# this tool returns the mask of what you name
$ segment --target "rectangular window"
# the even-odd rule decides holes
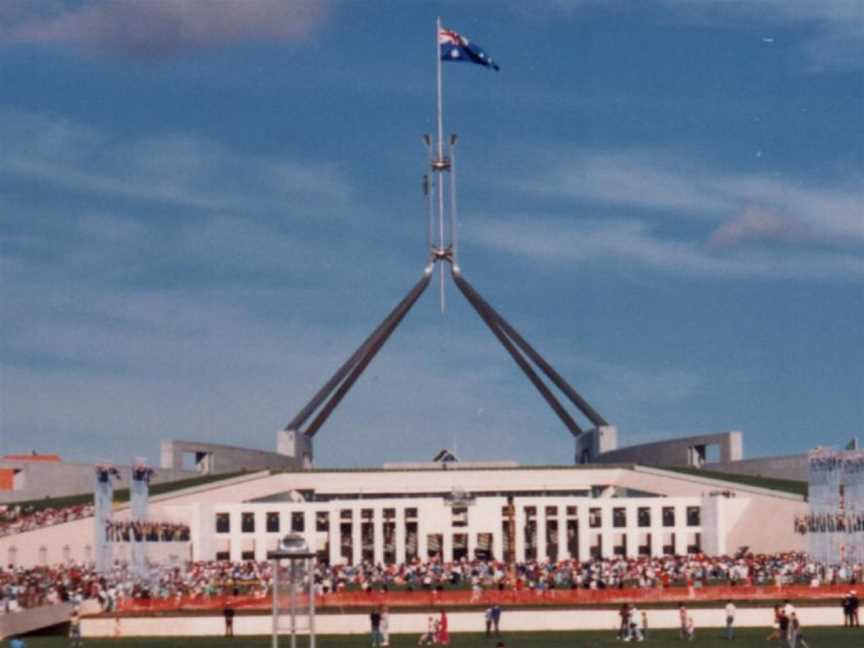
[[[524,509],[525,516],[528,518],[535,517],[537,513],[537,510],[535,506],[525,506]]]
[[[413,507],[410,507],[405,509],[405,515],[406,519],[416,519],[418,516],[418,512],[417,508]]]
[[[664,527],[675,527],[675,511],[674,507],[662,507],[662,522]]]
[[[577,515],[577,507],[575,506],[567,506],[566,509],[566,515],[569,517],[576,517]]]
[[[340,519],[343,520],[351,521],[352,517],[353,511],[349,509],[344,509],[340,511]]]
[[[362,509],[361,512],[361,518],[364,520],[369,521],[373,520],[374,514],[374,510],[372,509]]]
[[[269,533],[278,533],[280,530],[280,514],[277,512],[268,512],[266,515],[266,531]]]
[[[599,508],[589,508],[589,527],[593,528],[597,528],[601,527],[602,523],[602,510]]]
[[[613,508],[613,527],[620,528],[626,527],[627,523],[626,516],[626,509],[622,507]]]
[[[230,533],[230,513],[216,513],[216,533]]]
[[[243,512],[241,515],[241,531],[244,533],[255,533],[255,514],[251,512]]]
[[[303,512],[291,512],[291,531],[295,533],[301,533],[305,531],[305,516]]]
[[[688,526],[701,526],[701,507],[697,506],[691,506],[686,508],[686,517]]]
[[[325,511],[317,511],[316,514],[316,532],[329,532],[329,512]]]
[[[457,507],[453,506],[451,510],[452,520],[452,526],[457,527],[464,527],[468,526],[468,511],[467,507]]]
[[[649,507],[639,507],[637,510],[637,523],[639,527],[651,527],[651,512]]]
[[[383,511],[383,520],[395,520],[396,514],[396,509],[392,508],[385,508]]]
[[[554,506],[548,506],[546,507],[545,508],[545,514],[547,518],[550,517],[557,517],[558,513],[558,507]]]

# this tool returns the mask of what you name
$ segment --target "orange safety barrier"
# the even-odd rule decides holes
[[[522,607],[543,606],[618,605],[624,603],[667,603],[734,600],[739,601],[758,601],[840,599],[850,590],[848,585],[821,586],[817,588],[802,586],[712,586],[692,588],[678,587],[664,589],[656,588],[637,588],[590,590],[583,589],[521,590],[485,590],[476,595],[471,590],[339,592],[316,596],[316,608],[365,608],[385,605],[392,608],[458,607],[487,606],[496,603],[501,605]],[[120,606],[120,612],[130,612],[196,610],[220,610],[226,607],[249,609],[269,609],[272,604],[270,595],[255,595],[126,600]],[[301,595],[298,600],[301,607],[306,606],[306,597]]]

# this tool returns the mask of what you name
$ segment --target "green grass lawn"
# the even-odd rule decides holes
[[[270,637],[232,638],[171,638],[87,639],[84,644],[89,648],[213,648],[270,648]],[[693,642],[681,641],[675,631],[655,631],[650,634],[649,639],[638,645],[649,646],[691,646],[703,648],[781,648],[781,642],[765,642],[769,629],[742,629],[737,632],[737,638],[731,642],[720,637],[721,629],[701,629]],[[602,648],[625,645],[610,632],[505,633],[502,638],[508,648]],[[810,648],[864,648],[864,629],[814,628],[804,634]],[[321,648],[366,648],[370,645],[368,636],[323,636],[317,638],[317,646]],[[451,636],[451,645],[455,648],[494,648],[496,641],[477,634],[460,634]],[[34,636],[26,638],[27,648],[59,648],[68,646],[68,640],[63,637]],[[416,645],[418,637],[413,635],[392,635],[390,644],[391,648],[408,648]],[[280,647],[288,648],[290,641],[286,636],[280,640]],[[297,648],[307,648],[306,639],[299,639]]]

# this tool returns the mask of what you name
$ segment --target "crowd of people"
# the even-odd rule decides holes
[[[129,541],[135,541],[140,542],[144,541],[151,542],[188,541],[190,537],[190,529],[188,525],[170,522],[152,521],[143,522],[124,520],[106,522],[106,540],[114,542]]]
[[[795,532],[802,535],[810,533],[864,533],[864,513],[860,512],[854,513],[826,513],[796,516],[793,521]]]
[[[6,536],[81,519],[92,516],[94,511],[93,505],[87,504],[80,504],[57,508],[51,507],[36,509],[32,506],[10,505],[0,506],[0,536]]]
[[[848,583],[852,585],[862,582],[864,566],[826,568],[797,553],[728,557],[700,555],[634,558],[620,557],[580,561],[544,562],[530,561],[510,566],[493,560],[441,563],[434,560],[397,565],[360,564],[355,566],[316,564],[313,575],[315,592],[325,596],[333,592],[436,591],[451,589],[471,589],[473,600],[479,602],[484,590],[535,591],[540,595],[548,590],[563,589],[655,588],[682,587],[690,590],[709,585],[806,585]],[[97,574],[92,565],[64,565],[0,569],[0,609],[10,610],[78,597],[99,599],[104,609],[111,610],[124,602],[143,599],[170,600],[208,599],[227,595],[265,598],[269,595],[272,579],[272,564],[268,561],[200,561],[177,565],[152,565],[146,574],[137,574],[125,563],[118,563],[106,573]]]

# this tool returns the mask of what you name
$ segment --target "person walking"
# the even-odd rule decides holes
[[[485,634],[486,638],[491,637],[492,621],[492,607],[487,607],[484,613],[485,629]]]
[[[790,632],[789,644],[790,648],[798,648],[799,644],[803,648],[810,648],[805,640],[801,630],[800,622],[795,611],[791,615],[789,632]]]
[[[731,599],[729,600],[725,607],[725,613],[726,627],[725,638],[732,641],[735,637],[735,631],[734,626],[736,611],[736,607]]]

